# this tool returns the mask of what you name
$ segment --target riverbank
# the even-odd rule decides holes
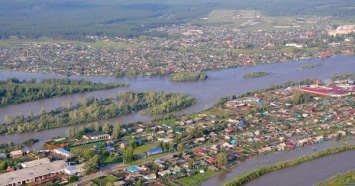
[[[279,163],[275,165],[263,167],[258,169],[251,172],[245,173],[244,174],[239,176],[232,181],[228,183],[225,184],[225,186],[240,186],[246,183],[263,175],[271,172],[302,163],[326,156],[339,153],[345,151],[349,150],[353,150],[355,149],[355,145],[349,145],[345,146],[331,149],[327,149],[316,153],[316,154],[301,157],[293,160],[289,160],[284,162]]]
[[[328,179],[323,182],[317,184],[314,186],[325,186],[342,185],[346,185],[355,184],[355,170],[352,170],[345,173],[339,174],[338,174],[335,176]]]
[[[52,78],[84,79],[89,81],[106,83],[111,82],[125,82],[132,86],[101,91],[97,91],[57,97],[0,108],[0,120],[3,120],[5,115],[21,112],[27,118],[29,110],[33,110],[35,114],[39,112],[43,106],[48,110],[53,110],[62,106],[63,102],[70,100],[73,105],[78,103],[81,98],[92,96],[98,98],[106,98],[124,91],[134,91],[139,92],[149,90],[185,93],[190,95],[196,98],[196,104],[184,110],[174,113],[177,115],[181,115],[200,111],[204,110],[217,102],[218,98],[228,95],[235,95],[237,96],[249,91],[257,90],[277,84],[282,84],[289,81],[298,81],[309,78],[310,79],[317,78],[321,80],[329,80],[333,74],[352,73],[355,66],[354,60],[355,56],[341,56],[324,59],[308,60],[293,62],[258,65],[257,66],[226,69],[222,70],[208,71],[206,73],[209,77],[207,81],[185,82],[171,82],[168,78],[158,77],[144,78],[140,77],[136,78],[121,78],[98,76],[71,76],[69,77],[19,72],[0,72],[0,79],[5,79],[15,77],[21,80],[35,78],[38,80]],[[68,127],[64,127],[52,130],[24,133],[20,135],[1,135],[0,140],[5,142],[10,141],[17,143],[21,143],[25,140],[31,138],[36,138],[41,140],[32,147],[39,150],[45,141],[49,141],[51,137],[61,135],[65,136]],[[107,120],[103,120],[100,124],[107,122],[116,123],[116,122],[123,123],[147,122],[154,118],[140,114],[136,112],[126,116],[118,117]],[[242,77],[246,72],[265,71],[273,73],[262,78],[255,78],[246,79]],[[307,70],[297,71],[301,66],[309,64],[315,64],[322,63],[322,67]],[[78,128],[87,124],[75,126]]]
[[[316,148],[320,151],[325,149],[339,147],[344,145],[344,141],[339,141],[331,140],[329,141],[325,141],[321,143],[311,145],[294,149],[289,151],[283,151],[271,153],[264,155],[251,158],[239,163],[237,167],[228,172],[224,174],[220,174],[202,183],[201,186],[222,185],[234,179],[238,176],[243,174],[266,166],[270,166],[281,162],[299,158],[299,157],[311,155],[318,152],[313,150]],[[267,180],[260,181],[260,184],[263,184],[268,181],[270,186],[275,184],[274,180],[280,180],[284,178],[289,181],[289,174],[295,174],[295,172],[285,174],[281,176],[280,175],[279,171],[270,173],[268,173],[273,175]],[[337,168],[336,171],[339,172],[344,172],[342,164],[336,164],[336,160],[331,168]],[[247,185],[258,185],[259,183],[255,184],[251,184],[255,181],[259,181],[259,179],[263,179],[267,175],[251,182],[247,183]],[[319,178],[313,174],[313,179],[317,178],[319,181],[314,182],[314,184],[323,180],[327,178]],[[350,145],[355,145],[355,140],[353,139],[346,143]],[[346,159],[346,157],[351,159],[353,156],[351,154],[347,154],[342,158]],[[309,172],[307,171],[304,173],[309,175],[316,172]],[[289,184],[289,182],[285,180],[284,184]],[[281,171],[282,173],[287,171]],[[296,180],[299,177],[295,177]],[[296,166],[303,165],[301,164]],[[336,156],[341,154],[337,154]],[[288,169],[293,167],[289,167]]]

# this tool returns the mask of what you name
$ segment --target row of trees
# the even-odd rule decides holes
[[[94,83],[89,81],[81,80],[59,79],[44,79],[37,83],[35,78],[28,81],[25,80],[21,81],[16,78],[10,78],[0,82],[0,106],[15,104],[26,102],[33,101],[59,96],[84,92],[100,90],[109,89],[119,87],[128,86],[128,84],[122,83],[110,83],[106,84],[102,83]]]
[[[330,155],[342,152],[348,150],[353,150],[355,149],[355,145],[346,145],[348,146],[337,147],[339,148],[327,149],[319,152],[308,156],[304,156],[296,159],[283,162],[273,165],[260,168],[250,172],[245,173],[240,176],[237,177],[232,181],[224,185],[227,186],[240,186],[267,173],[282,169],[287,167],[296,165],[301,163],[319,158]]]
[[[332,75],[331,79],[333,80],[331,81],[343,80],[352,79],[350,80],[355,80],[355,73],[344,73],[342,74],[336,74]]]
[[[319,183],[318,183],[314,186],[322,186],[327,185],[325,186],[338,185],[350,185],[354,183],[355,183],[355,170],[351,170],[345,173],[340,173],[335,176],[330,178],[323,182]]]
[[[86,126],[82,126],[78,128],[72,127],[68,128],[66,132],[68,138],[78,138],[82,136],[83,134],[93,132],[102,132],[111,134],[111,137],[115,139],[121,136],[122,134],[122,130],[121,125],[120,123],[116,123],[113,125],[112,126],[109,122],[105,122],[101,127],[100,124],[97,122],[93,122],[95,123],[91,123]]]
[[[310,85],[315,83],[316,79],[305,79],[300,81],[294,82],[290,81],[283,84],[272,86],[268,88],[260,89],[258,90],[245,93],[239,96],[238,98],[253,96],[255,94],[261,93],[264,92],[276,90],[289,87],[301,85]],[[237,98],[236,96],[232,96],[235,98]]]
[[[185,94],[159,92],[149,91],[137,93],[131,91],[129,92],[124,92],[119,95],[119,98],[122,99],[125,103],[129,103],[135,105],[136,109],[148,108],[140,112],[143,114],[150,115],[156,115],[168,113],[180,110],[188,107],[195,103],[195,99]]]
[[[115,117],[127,114],[133,111],[137,111],[148,108],[143,113],[152,115],[161,114],[176,111],[191,106],[195,100],[187,95],[183,95],[176,93],[167,93],[163,92],[157,93],[152,91],[138,93],[132,92],[124,92],[120,94],[115,98],[113,97],[106,99],[99,99],[92,97],[84,98],[80,99],[79,103],[71,107],[71,101],[63,103],[63,108],[53,110],[46,114],[45,108],[42,108],[38,116],[34,116],[33,113],[25,118],[21,113],[14,115],[9,115],[5,116],[6,123],[0,127],[0,134],[9,133],[19,133],[33,131],[43,130],[73,125]],[[80,134],[82,131],[78,131]]]

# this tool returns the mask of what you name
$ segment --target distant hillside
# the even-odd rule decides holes
[[[355,16],[355,0],[349,0],[249,0],[183,0],[115,0],[69,0],[65,1],[59,0],[2,0],[0,8],[0,39],[7,38],[13,35],[24,36],[28,38],[34,38],[44,36],[56,37],[59,36],[70,36],[73,40],[85,35],[115,35],[131,37],[139,35],[143,33],[149,28],[165,25],[184,23],[200,17],[207,16],[212,10],[225,9],[239,9],[256,10],[267,16],[317,15],[348,16]]]

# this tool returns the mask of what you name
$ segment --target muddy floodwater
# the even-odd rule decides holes
[[[0,72],[0,79],[15,77],[21,80],[35,78],[39,80],[46,78],[58,78],[83,79],[98,82],[125,82],[130,84],[130,87],[118,88],[106,90],[56,97],[38,101],[8,106],[0,108],[0,121],[4,121],[4,116],[8,114],[16,114],[20,112],[26,117],[31,109],[36,115],[43,106],[48,111],[62,106],[63,102],[70,100],[74,105],[78,102],[80,98],[85,97],[92,96],[100,98],[106,98],[110,96],[115,95],[122,91],[143,91],[150,90],[172,92],[177,92],[189,94],[197,99],[197,103],[193,106],[176,113],[177,114],[184,114],[201,111],[214,104],[220,97],[224,96],[239,95],[246,92],[276,85],[290,81],[297,81],[308,78],[318,78],[322,80],[329,80],[333,74],[347,73],[351,73],[355,72],[355,56],[339,56],[330,58],[288,62],[237,68],[212,71],[207,71],[208,79],[204,81],[190,82],[172,82],[166,77],[150,77],[128,78],[121,78],[94,76],[70,76],[70,77],[45,74],[38,74],[18,72]],[[20,143],[30,138],[35,138],[41,140],[31,148],[37,149],[41,148],[42,144],[53,136],[66,135],[67,127],[57,128],[57,129],[19,134],[0,135],[0,143],[11,141],[15,143]],[[133,113],[120,117],[109,119],[110,122],[131,123],[139,121],[145,122],[151,120],[153,117],[141,115],[138,113]],[[260,72],[258,71],[270,72],[270,75],[258,78],[243,78],[244,74],[250,72]],[[312,69],[302,69],[302,66],[310,64],[318,64],[319,62],[323,65]]]

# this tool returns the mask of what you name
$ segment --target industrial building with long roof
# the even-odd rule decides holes
[[[35,166],[14,171],[2,174],[0,174],[0,185],[3,186],[10,186],[41,183],[43,181],[50,180],[57,176],[59,173],[63,172],[66,167],[68,167],[68,164],[63,160],[58,160],[60,161],[56,161],[49,163],[42,164],[39,166]]]

